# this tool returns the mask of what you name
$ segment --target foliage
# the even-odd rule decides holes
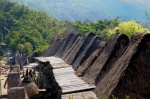
[[[74,23],[72,23],[72,27],[73,27],[83,35],[88,32],[93,32],[100,36],[102,39],[106,40],[108,38],[107,33],[108,29],[112,29],[117,26],[118,26],[119,20],[118,22],[119,17],[118,17],[113,20],[106,20],[108,19],[101,20],[97,20],[97,22],[95,22],[95,23],[88,20],[84,21],[85,22],[77,21]]]
[[[113,95],[112,94],[112,99],[119,99]]]
[[[145,28],[140,24],[134,21],[126,21],[128,22],[123,22],[119,23],[119,25],[113,29],[109,29],[108,31],[108,35],[110,36],[115,33],[117,33],[114,31],[119,30],[119,32],[125,34],[129,37],[131,37],[134,33],[141,32],[146,32],[150,31],[146,28]]]
[[[127,95],[126,94],[125,99],[129,99],[131,98]]]
[[[13,51],[18,50],[29,55],[31,55],[34,50],[40,52],[44,50],[48,47],[50,42],[53,37],[53,35],[57,35],[56,34],[61,32],[64,31],[65,27],[65,23],[61,21],[54,19],[53,19],[45,13],[39,12],[34,10],[30,10],[26,7],[23,5],[21,6],[15,3],[11,3],[7,0],[0,0],[0,33],[3,33],[5,42],[10,46]]]
[[[104,40],[105,40],[112,34],[113,34],[115,29],[119,27],[120,32],[124,33],[130,36],[134,33],[132,32],[137,32],[136,30],[140,31],[138,32],[144,31],[148,31],[139,24],[134,21],[129,22],[123,22],[119,23],[119,17],[116,18],[112,20],[106,20],[108,19],[100,20],[95,21],[97,22],[92,22],[88,20],[81,22],[83,21],[68,22],[70,21],[60,21],[56,19],[52,19],[50,16],[45,13],[34,10],[29,10],[26,6],[22,5],[21,6],[15,3],[11,3],[7,0],[0,0],[0,33],[3,33],[5,42],[9,45],[12,50],[13,51],[18,50],[23,53],[30,55],[34,52],[33,51],[41,52],[46,49],[49,45],[53,37],[63,37],[71,31],[77,31],[81,34],[83,35],[87,32],[93,32],[98,35]],[[107,33],[109,30],[109,36],[108,33]],[[32,2],[32,0],[28,1]]]

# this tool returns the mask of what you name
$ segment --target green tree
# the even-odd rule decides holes
[[[93,32],[100,36],[102,39],[106,40],[108,38],[107,33],[108,30],[111,29],[116,28],[114,27],[118,26],[119,20],[118,22],[119,18],[118,16],[117,18],[116,18],[112,20],[106,20],[108,19],[101,20],[97,20],[97,22],[92,22],[88,20],[84,21],[85,22],[77,21],[75,23],[71,23],[67,22],[69,25],[70,23],[72,27],[75,28],[76,31],[80,31],[78,32],[83,35],[88,32]]]
[[[24,44],[19,44],[18,43],[17,48],[19,51],[19,52],[23,52],[25,47]]]
[[[146,28],[145,28],[140,24],[134,21],[126,21],[128,22],[123,22],[119,23],[119,25],[113,29],[109,29],[108,32],[108,36],[110,36],[115,33],[116,33],[116,30],[119,30],[119,32],[125,34],[129,37],[131,37],[134,33],[141,32],[146,32],[150,31]]]
[[[32,49],[36,50],[40,52],[46,49],[54,35],[54,34],[58,34],[58,35],[62,33],[63,30],[64,32],[65,26],[65,22],[60,21],[56,19],[52,19],[50,16],[45,13],[29,9],[23,5],[19,5],[15,3],[11,3],[7,0],[0,0],[0,32],[3,33],[6,43],[11,46],[12,51],[21,50],[19,51],[24,51],[24,53],[29,54],[31,55]],[[24,47],[24,46],[28,45],[28,48]],[[29,43],[26,43],[27,42]],[[36,47],[38,48],[35,48]]]
[[[24,44],[23,53],[25,53],[30,56],[32,55],[33,51],[33,46],[28,42],[27,42]]]

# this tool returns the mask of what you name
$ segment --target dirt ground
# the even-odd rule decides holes
[[[6,75],[2,75],[1,77],[2,81],[1,79],[1,85],[2,95],[2,99],[7,99],[7,89],[4,88],[4,84],[7,77],[6,76],[8,75],[4,74]]]
[[[0,88],[1,92],[0,90],[1,93],[0,94],[2,94],[2,98],[0,99],[7,99],[7,89],[4,88],[4,84],[7,78],[7,77],[9,70],[9,68],[7,71],[3,71],[3,68],[2,71],[1,79],[0,82],[1,80],[0,84]],[[7,63],[5,61],[1,61],[1,63],[3,67],[8,66],[10,65],[4,65]]]

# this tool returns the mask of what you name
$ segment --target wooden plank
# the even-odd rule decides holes
[[[91,86],[87,84],[76,84],[78,85],[66,86],[61,86],[62,90],[62,92],[63,94],[68,93],[82,91],[87,90],[91,90],[95,88],[95,86]]]
[[[69,97],[72,97],[72,99],[94,99],[98,99],[93,91],[86,91],[84,92],[79,92],[75,93],[65,94],[62,95],[61,99],[69,99]],[[85,98],[83,98],[83,97],[84,97]]]
[[[43,62],[47,62],[47,60],[43,57],[33,57],[39,61]]]
[[[68,77],[72,76],[76,76],[74,72],[75,71],[68,71],[64,72],[61,73],[61,72],[55,74],[54,72],[55,77],[56,76],[58,75],[59,76],[67,76]],[[61,75],[62,74],[64,75]],[[69,75],[70,75],[71,76],[69,76]],[[77,76],[77,78],[78,78],[78,77]]]
[[[59,68],[69,67],[71,66],[65,63],[60,63],[58,64],[51,64],[54,69]]]
[[[53,71],[55,78],[56,81],[61,88],[63,93],[67,93],[79,91],[86,90],[91,90],[95,88],[95,86],[90,85],[85,82],[79,77],[78,78],[74,72],[73,68],[71,67],[65,67],[67,68],[53,69]]]
[[[60,82],[58,83],[60,84],[64,83],[65,84],[70,82],[73,86],[73,84],[78,82],[79,83],[86,83],[82,80],[76,79],[70,80],[72,79],[65,80],[61,80],[55,79]]]
[[[69,83],[72,81],[64,83],[59,84],[62,88],[67,86],[71,86],[83,84],[87,84],[84,82],[79,82]]]
[[[74,71],[72,67],[64,67],[66,68],[54,69],[53,70],[54,74],[66,72],[70,71],[74,72]]]
[[[54,68],[60,68],[65,67],[69,67],[71,65],[69,65],[60,58],[58,58],[51,56],[53,57],[35,57],[35,59],[39,60],[37,61],[46,62],[50,62],[51,66]]]
[[[22,66],[25,68],[32,68],[37,66],[39,64],[35,63],[31,63],[27,65]]]
[[[68,93],[80,91],[91,90],[95,88],[95,86],[91,85],[90,85],[85,82],[79,77],[77,77],[73,68],[61,59],[60,58],[52,57],[38,57],[37,59],[41,61],[41,60],[44,61],[46,60],[50,62],[51,66],[54,68],[53,71],[55,79],[58,84],[62,90],[63,95],[64,93]]]

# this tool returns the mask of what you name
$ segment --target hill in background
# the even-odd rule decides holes
[[[43,11],[47,13],[54,18],[61,20],[68,20],[72,21],[79,20],[83,21],[87,19],[91,21],[93,21],[99,19],[113,19],[119,16],[121,20],[129,20],[136,19],[134,20],[143,22],[144,21],[145,11],[150,12],[150,4],[149,0],[106,0],[108,1],[104,0],[11,0],[9,1],[20,3],[18,4],[23,4],[33,9],[40,10],[38,11]]]

